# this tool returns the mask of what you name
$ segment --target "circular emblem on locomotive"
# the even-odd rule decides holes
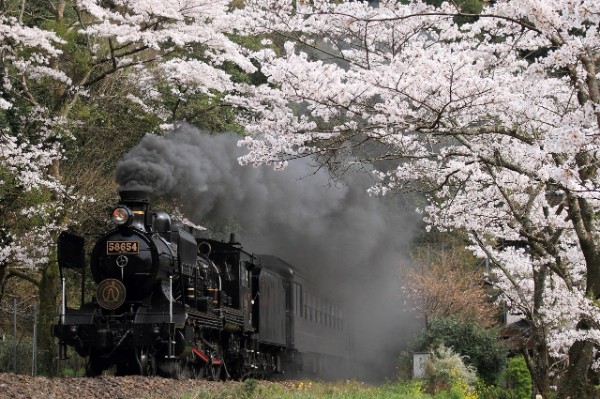
[[[117,266],[121,268],[124,268],[128,263],[128,259],[125,255],[121,255],[117,257],[116,262]]]
[[[99,304],[104,308],[110,310],[116,309],[124,303],[126,295],[126,289],[122,282],[116,279],[109,278],[102,281],[98,286],[96,292],[96,298]]]

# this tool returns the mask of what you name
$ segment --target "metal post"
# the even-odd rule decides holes
[[[173,321],[173,290],[172,286],[173,282],[173,277],[171,276],[169,276],[169,320],[172,325]]]
[[[64,324],[65,320],[66,308],[66,280],[63,276],[62,281],[62,297],[61,316],[61,324]]]
[[[36,376],[37,374],[37,304],[33,303],[33,326],[32,349],[32,376]]]
[[[169,275],[169,332],[168,355],[169,359],[173,358],[174,350],[173,351],[174,330],[172,333],[173,313],[173,277]]]
[[[83,306],[85,302],[85,263],[82,267],[81,274],[82,274],[81,279],[81,305],[83,308]]]
[[[14,309],[13,320],[14,327],[13,332],[13,370],[16,375],[17,371],[17,299],[15,296],[13,299],[13,305]]]

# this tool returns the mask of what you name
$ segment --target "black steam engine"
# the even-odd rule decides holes
[[[314,285],[301,276],[288,264],[273,256],[255,256],[245,251],[234,239],[224,242],[201,238],[201,232],[173,219],[165,212],[151,210],[147,193],[140,191],[121,191],[121,201],[111,214],[116,227],[98,240],[91,253],[90,269],[95,283],[95,293],[89,302],[84,299],[85,275],[85,243],[82,236],[63,231],[58,242],[58,259],[62,277],[64,269],[80,269],[82,274],[81,303],[77,309],[68,307],[63,278],[63,295],[59,322],[53,326],[53,333],[60,341],[61,357],[66,358],[68,345],[88,360],[87,372],[91,377],[111,368],[118,374],[166,375],[178,378],[239,379],[247,377],[264,378],[276,372],[297,373],[326,376],[326,371],[341,370],[346,366],[350,353],[350,333],[341,309]]]

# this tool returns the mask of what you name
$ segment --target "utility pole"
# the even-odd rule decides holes
[[[37,305],[34,301],[33,308],[33,326],[32,349],[32,376],[36,376],[37,374]]]
[[[17,371],[17,298],[13,296],[13,306],[14,310],[13,317],[13,322],[14,326],[13,331],[13,371],[16,375]]]

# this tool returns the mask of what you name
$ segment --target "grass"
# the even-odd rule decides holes
[[[284,384],[261,382],[254,380],[249,380],[239,384],[231,385],[219,390],[207,390],[186,393],[181,399],[435,399],[435,397],[422,392],[422,384],[418,382],[398,382],[375,386],[353,381],[330,383],[307,381],[288,382]]]

